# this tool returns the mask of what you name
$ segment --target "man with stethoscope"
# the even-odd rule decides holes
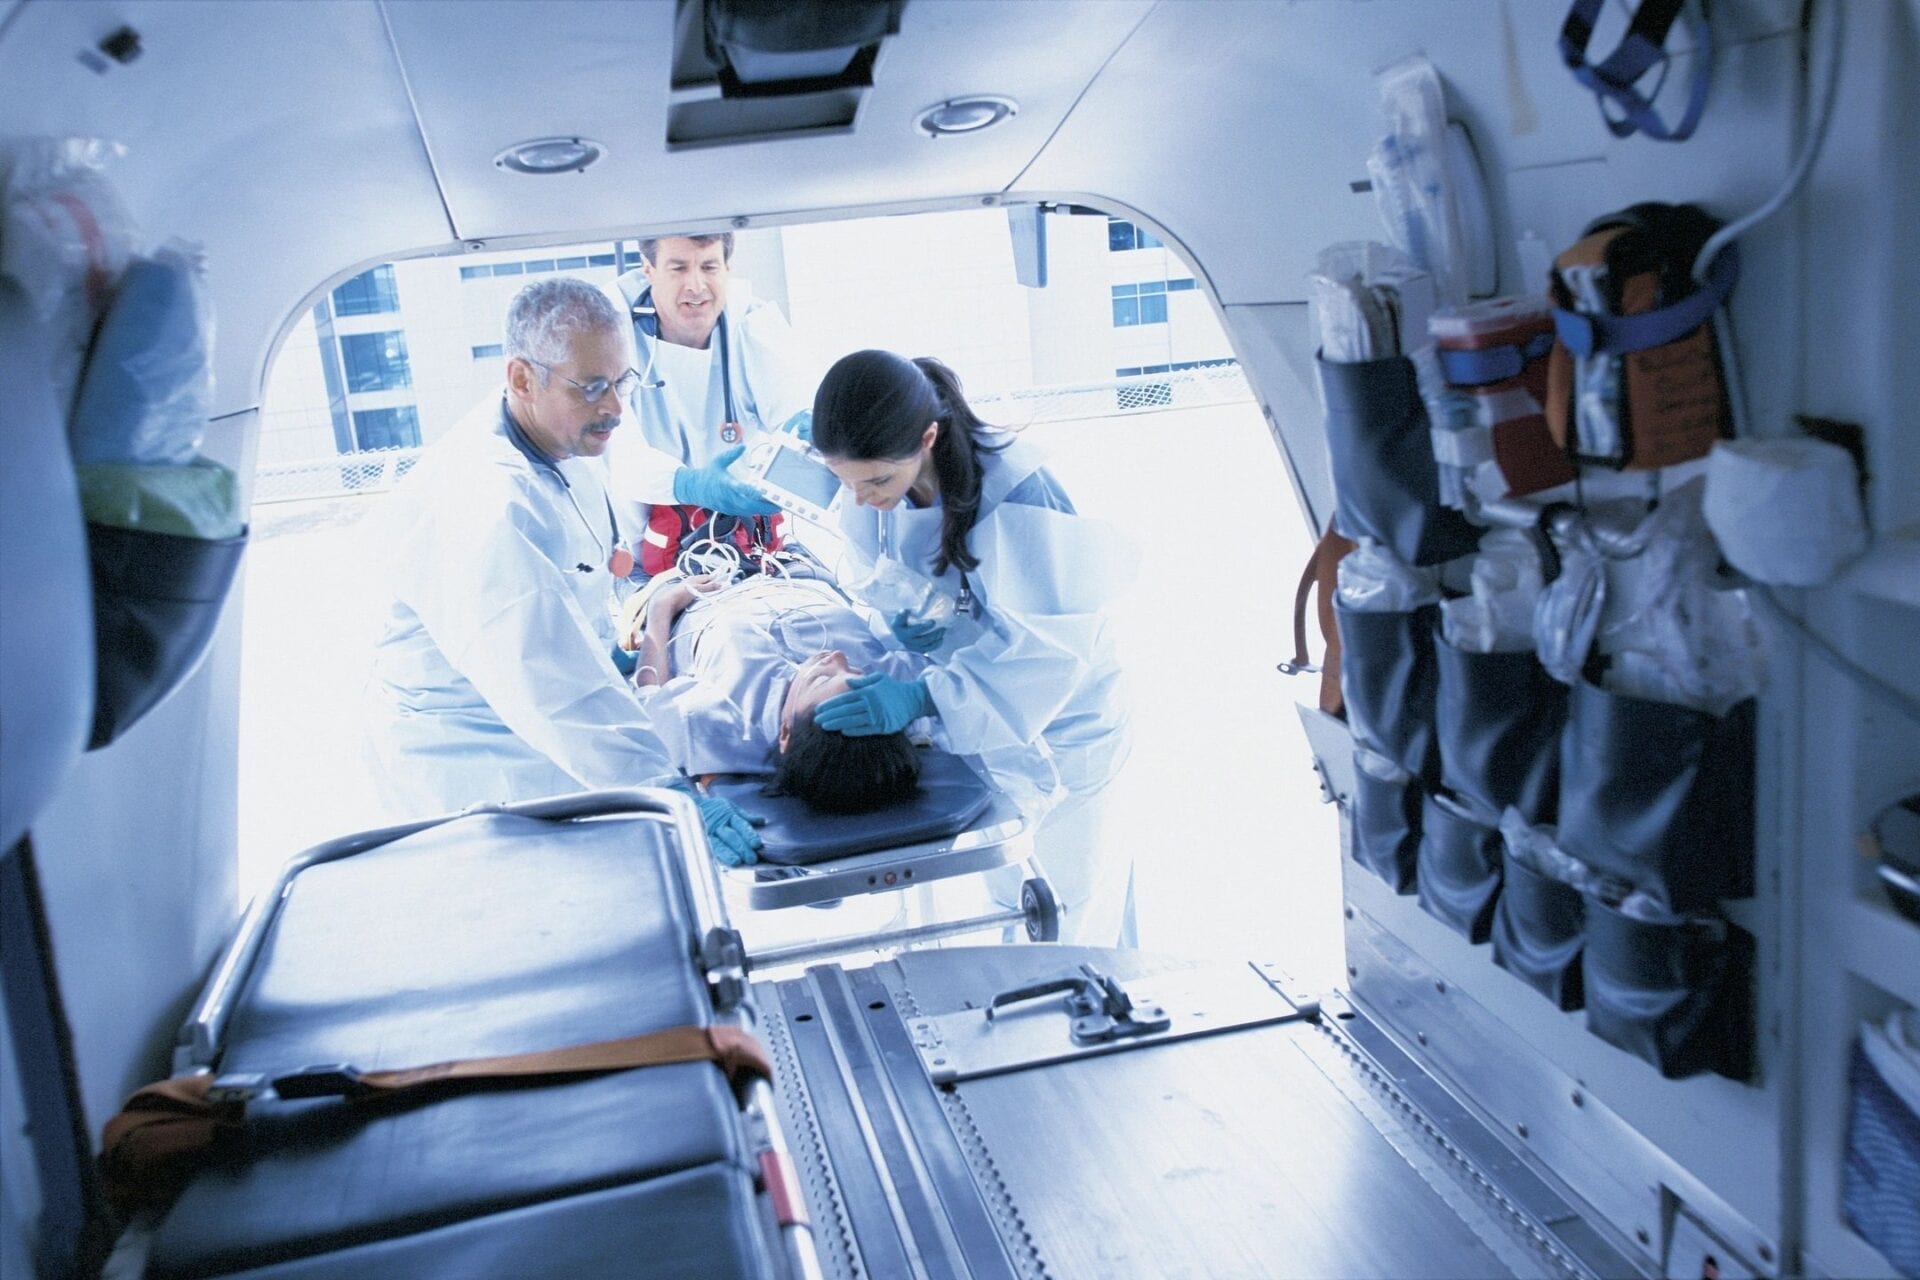
[[[506,385],[430,447],[391,498],[386,544],[394,586],[369,688],[369,745],[380,788],[393,819],[425,817],[488,802],[521,800],[593,788],[669,785],[692,789],[671,764],[642,704],[613,664],[615,591],[632,574],[633,558],[596,461],[621,423],[623,395],[638,381],[622,315],[598,288],[577,279],[557,277],[526,286],[511,302],[505,333]],[[722,862],[752,861],[758,840],[745,816],[723,799],[696,796],[710,840]]]
[[[673,565],[683,548],[708,537],[741,551],[776,550],[787,535],[785,516],[727,469],[758,431],[805,430],[818,378],[794,333],[774,303],[753,298],[731,279],[732,233],[712,235],[674,235],[640,240],[642,266],[619,277],[613,294],[631,317],[641,376],[629,396],[638,430],[613,443],[607,457],[621,518],[634,528],[641,570],[650,576]]]

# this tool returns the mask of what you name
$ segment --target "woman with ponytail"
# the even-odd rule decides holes
[[[839,507],[851,563],[842,584],[886,615],[898,644],[933,660],[923,676],[909,681],[873,672],[817,709],[818,726],[851,735],[897,732],[918,718],[932,717],[942,746],[975,759],[990,781],[1011,795],[1037,826],[1035,854],[1066,911],[1060,940],[1090,945],[1134,945],[1131,863],[1100,856],[1098,797],[1125,761],[1129,743],[1121,677],[1105,618],[1105,604],[1131,577],[1134,561],[1117,529],[1078,515],[1033,446],[982,422],[965,400],[958,378],[940,361],[868,349],[843,358],[829,370],[815,397],[811,442],[848,491]]]

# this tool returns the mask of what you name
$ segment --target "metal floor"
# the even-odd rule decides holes
[[[798,1164],[827,1277],[1026,1277],[1220,1280],[1227,1277],[1574,1277],[1638,1274],[1561,1200],[1445,1095],[1406,1073],[1411,1063],[1344,1003],[1303,1017],[987,1074],[936,1087],[929,1029],[984,1007],[994,994],[1091,964],[1167,1005],[1175,1020],[1200,1017],[1201,971],[1138,953],[1041,946],[914,951],[868,969],[812,968],[801,978],[755,985],[761,1035],[775,1055],[786,1130]],[[1065,1046],[1067,1021],[1057,997],[997,1026],[1048,1027]],[[1293,1013],[1278,991],[1268,987],[1276,1017]]]

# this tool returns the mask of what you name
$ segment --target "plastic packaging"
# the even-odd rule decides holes
[[[142,246],[138,229],[105,176],[106,165],[125,152],[121,146],[96,139],[36,137],[0,141],[0,173],[4,173],[4,215],[0,222],[0,271],[22,288],[37,319],[47,324],[55,336],[50,378],[60,403],[70,403],[87,346],[126,265]]]
[[[1807,587],[1827,582],[1867,550],[1868,536],[1853,457],[1837,445],[1806,437],[1780,439],[1719,441],[1708,456],[1704,516],[1730,564],[1753,579],[1773,584]]]
[[[1582,891],[1592,888],[1595,879],[1589,867],[1559,848],[1556,829],[1552,826],[1529,824],[1517,808],[1508,807],[1501,816],[1499,828],[1510,856],[1521,865],[1543,876]]]
[[[847,589],[889,618],[905,610],[910,623],[931,622],[944,625],[952,621],[955,610],[955,601],[939,589],[931,579],[890,556],[877,557],[867,577],[847,582]]]
[[[1340,560],[1337,569],[1337,600],[1343,607],[1362,612],[1406,612],[1439,600],[1438,578],[1435,570],[1407,565],[1371,539],[1362,538],[1355,550]]]
[[[1758,693],[1764,682],[1766,663],[1762,633],[1743,592],[1721,588],[1716,581],[1720,553],[1701,512],[1706,478],[1697,477],[1669,493],[1627,540],[1634,554],[1613,564],[1614,605],[1605,616],[1596,642],[1611,659],[1604,682],[1614,692],[1696,708],[1717,716]],[[1639,561],[1630,571],[1622,567],[1628,559]],[[1630,591],[1618,589],[1623,581],[1632,583]]]
[[[1542,665],[1554,679],[1571,686],[1579,681],[1590,653],[1606,599],[1607,573],[1583,526],[1578,526],[1573,537],[1560,547],[1561,572],[1539,595],[1533,618],[1534,641]]]
[[[1417,55],[1394,64],[1380,73],[1377,82],[1388,131],[1368,155],[1367,165],[1377,204],[1391,240],[1433,278],[1436,300],[1443,305],[1460,305],[1467,301],[1469,272],[1464,231],[1449,164],[1450,145],[1444,88],[1438,72],[1426,58]]]
[[[175,241],[128,263],[89,350],[69,429],[75,458],[79,463],[163,464],[186,465],[194,460],[211,410],[213,317],[204,282],[204,264],[199,246]]]
[[[201,457],[188,465],[78,464],[77,471],[84,515],[88,522],[112,527],[220,541],[237,536],[244,528],[235,478],[230,469]]]
[[[1338,242],[1320,251],[1310,277],[1310,310],[1323,360],[1348,363],[1380,359],[1409,352],[1427,343],[1427,322],[1434,306],[1433,279],[1404,253],[1389,245],[1371,241]]]
[[[1443,636],[1448,643],[1463,651],[1476,653],[1521,652],[1534,648],[1533,623],[1543,583],[1538,551],[1530,537],[1520,530],[1502,529],[1483,535],[1480,551],[1470,560],[1468,596],[1441,602]]]

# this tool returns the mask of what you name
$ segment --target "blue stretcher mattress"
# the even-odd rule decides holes
[[[988,808],[994,793],[960,756],[922,747],[920,786],[910,799],[872,812],[852,816],[820,813],[794,797],[764,795],[767,777],[725,774],[709,783],[709,791],[733,801],[747,812],[767,819],[759,830],[763,843],[761,861],[775,865],[804,866],[856,855],[948,838],[966,831]]]
[[[562,1081],[357,1105],[331,1099],[254,1104],[246,1134],[188,1186],[156,1232],[148,1274],[157,1279],[255,1273],[306,1276],[632,1275],[639,1257],[648,1275],[763,1275],[765,1249],[736,1102],[721,1072],[693,1062]],[[691,962],[691,919],[666,825],[632,818],[564,824],[490,814],[459,820],[355,857],[316,866],[297,877],[229,1026],[222,1071],[281,1071],[329,1061],[375,1069],[545,1049],[712,1021],[708,998]]]

